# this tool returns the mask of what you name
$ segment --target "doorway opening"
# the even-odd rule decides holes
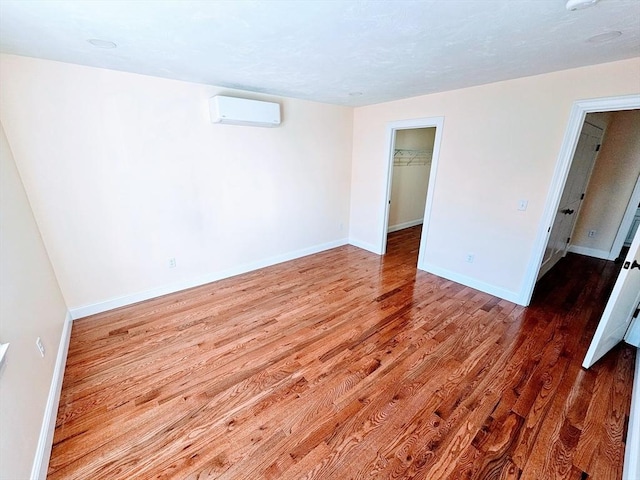
[[[640,127],[640,109],[592,113],[587,114],[583,124],[545,252],[538,279],[548,271],[569,252],[606,260],[614,260],[619,257],[624,243],[629,246],[634,235],[633,223],[640,221],[640,211],[637,207],[640,190],[637,180],[640,176],[640,141],[636,134]]]
[[[422,228],[418,258],[418,268],[421,268],[421,261],[426,244],[437,169],[443,122],[443,117],[434,117],[393,122],[387,125],[388,164],[387,175],[387,192],[384,208],[384,222],[380,244],[380,254],[386,254],[388,234],[422,224]]]
[[[577,148],[580,135],[586,116],[590,113],[622,111],[640,109],[640,95],[625,96],[581,101],[575,102],[571,110],[567,128],[552,181],[544,212],[543,218],[539,227],[535,244],[521,292],[521,299],[518,303],[525,305],[529,304],[545,258],[548,254],[550,235],[559,210],[561,199],[563,195],[573,158]],[[607,188],[593,188],[589,186],[589,190],[604,192],[607,200],[601,203],[599,208],[606,207],[614,196],[607,192]],[[589,231],[595,229],[587,227],[582,230],[592,242],[596,235],[589,236]],[[605,209],[604,218],[611,219],[612,215],[608,214]],[[620,216],[617,221],[620,227]],[[626,176],[632,175],[627,171]],[[574,240],[576,230],[574,229]],[[605,236],[600,236],[601,240]]]
[[[392,181],[387,233],[390,233],[423,224],[435,135],[436,127],[426,127],[413,129],[400,129],[395,131],[393,164],[392,169]]]

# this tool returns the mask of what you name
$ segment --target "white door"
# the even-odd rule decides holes
[[[560,259],[566,255],[570,240],[585,192],[601,142],[604,130],[589,123],[585,122],[583,126],[561,199],[554,221],[538,275],[538,279],[550,270]]]
[[[625,337],[627,330],[640,303],[640,233],[636,233],[610,297],[583,362],[583,367],[588,368],[592,365]]]

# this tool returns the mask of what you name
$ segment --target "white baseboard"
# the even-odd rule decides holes
[[[426,263],[422,265],[418,265],[418,268],[433,274],[472,288],[509,301],[517,304],[522,305],[519,292],[510,291],[460,274],[431,264]]]
[[[391,226],[388,227],[388,233],[392,233],[393,232],[423,224],[423,218],[418,219],[407,222],[405,222]]]
[[[609,260],[610,252],[604,250],[578,246],[574,245],[569,245],[568,252],[574,253],[591,257],[607,260]]]
[[[354,246],[368,251],[374,253],[381,256],[381,252],[379,247],[369,243],[361,241],[356,239],[350,238],[348,243]]]
[[[245,264],[229,269],[213,273],[190,280],[180,282],[132,294],[114,298],[93,304],[71,308],[70,312],[73,319],[77,319],[158,297],[195,287],[255,270],[324,251],[348,244],[346,238],[290,252],[254,262]]]
[[[64,322],[55,363],[53,375],[44,414],[38,443],[30,478],[32,480],[45,480],[47,475],[48,466],[51,453],[58,409],[71,333],[72,317],[68,312]]]
[[[640,452],[640,351],[636,351],[636,360],[635,371],[632,390],[632,396],[628,426],[627,437],[625,443],[625,454],[623,472],[623,480],[640,480],[640,455],[637,454]]]

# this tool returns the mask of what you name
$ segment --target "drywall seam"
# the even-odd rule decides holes
[[[41,430],[31,473],[30,480],[42,480],[46,479],[49,461],[52,447],[58,408],[63,381],[65,368],[71,333],[72,319],[70,312],[68,312],[65,319],[62,331],[55,364],[52,380],[45,408]]]

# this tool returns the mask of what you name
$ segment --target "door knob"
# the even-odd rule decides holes
[[[638,263],[634,258],[633,263],[628,262],[628,261],[624,263],[623,268],[626,269],[631,269],[638,268],[640,271],[640,263]]]
[[[561,210],[561,213],[566,214],[564,215],[568,214],[570,215],[574,213],[574,210],[572,209],[565,209]]]

